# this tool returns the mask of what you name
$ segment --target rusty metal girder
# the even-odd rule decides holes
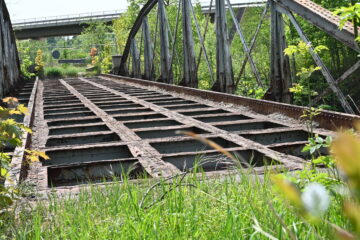
[[[344,28],[341,30],[339,29],[340,21],[340,17],[334,16],[332,12],[309,0],[272,0],[281,6],[295,13],[308,21],[317,27],[323,30],[336,39],[354,50],[360,53],[360,49],[358,45],[355,40],[354,33],[354,28],[353,24],[349,22],[345,24]]]

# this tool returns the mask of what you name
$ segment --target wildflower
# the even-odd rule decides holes
[[[328,192],[324,186],[318,183],[310,183],[305,189],[301,196],[301,199],[304,206],[307,212],[314,216],[319,217],[323,215],[327,210],[329,208],[330,202],[330,198]]]

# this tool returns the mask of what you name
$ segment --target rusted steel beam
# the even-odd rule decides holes
[[[245,39],[245,37],[238,22],[237,21],[234,11],[231,5],[230,0],[227,0],[227,1],[231,16],[232,16],[233,22],[235,24],[238,35],[239,34],[244,50],[245,53],[250,63],[251,68],[257,82],[260,87],[264,88],[264,86],[261,80],[259,73],[251,55],[250,50]]]
[[[268,91],[265,96],[265,99],[274,101],[278,102],[291,103],[292,101],[292,95],[289,90],[292,86],[290,71],[290,64],[289,57],[284,54],[284,51],[287,47],[284,26],[284,22],[281,14],[276,10],[276,6],[274,2],[270,1],[271,17],[271,44],[270,67],[270,87]]]
[[[179,85],[186,86],[196,88],[198,87],[198,80],[196,64],[195,55],[194,45],[194,41],[192,33],[191,6],[190,7],[191,1],[189,0],[181,0],[182,4],[182,10],[183,44],[183,67],[184,71],[183,74],[183,79]]]
[[[359,53],[360,51],[359,45],[356,43],[354,35],[354,28],[353,23],[347,22],[342,30],[339,29],[340,21],[340,17],[334,16],[332,12],[322,7],[314,2],[310,0],[272,0],[289,11],[291,11],[297,14],[319,28],[323,30],[333,37]]]
[[[358,61],[338,78],[335,82],[338,84],[346,79],[351,75],[357,70],[360,68],[360,60]],[[327,87],[324,91],[317,96],[316,97],[313,101],[313,104],[315,104],[319,102],[324,96],[332,92],[331,88]]]
[[[144,5],[140,11],[129,34],[123,53],[118,74],[121,75],[127,75],[127,72],[126,63],[128,59],[130,51],[131,43],[132,39],[134,39],[136,35],[142,24],[143,20],[147,15],[154,7],[157,4],[158,0],[148,0]]]
[[[132,42],[131,46],[132,64],[132,76],[136,78],[141,78],[141,72],[140,59],[140,55],[139,51],[137,47],[137,44],[135,39],[133,39]]]
[[[240,24],[242,19],[245,12],[246,8],[239,8],[238,10],[237,8],[236,19],[240,26]],[[229,33],[229,40],[230,44],[231,44],[235,36],[237,30],[236,29],[236,25],[234,24],[233,23]]]
[[[235,90],[234,81],[232,62],[231,58],[230,49],[226,19],[225,0],[215,0],[215,7],[216,29],[216,81],[212,88],[212,90],[229,93],[234,93]]]
[[[200,40],[200,44],[201,48],[200,54],[203,53],[206,61],[209,72],[211,83],[215,82],[214,81],[213,76],[213,72],[209,59],[205,46],[204,38],[202,37],[200,29],[195,12],[192,4],[191,0],[189,0],[189,6],[191,10],[191,12],[193,16],[196,29],[198,36]],[[199,63],[196,67],[196,71],[200,70],[199,69]],[[204,37],[206,32],[204,30]]]
[[[256,29],[251,42],[249,49],[249,54],[251,55],[253,49],[254,49],[257,38],[266,15],[267,11],[269,7],[270,2],[269,2],[266,4],[261,16],[260,21]],[[237,87],[240,81],[242,75],[245,70],[246,64],[248,60],[248,55],[246,55],[244,60],[243,61],[239,72],[238,77],[235,84],[235,87]]]
[[[172,70],[170,64],[170,56],[169,35],[168,22],[166,14],[165,5],[163,0],[158,0],[158,13],[160,24],[160,32],[159,30],[160,38],[160,73],[161,73],[160,77],[160,81],[165,82],[169,84],[173,84],[173,77]]]

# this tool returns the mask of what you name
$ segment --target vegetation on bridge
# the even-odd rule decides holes
[[[99,187],[92,186],[81,191],[78,197],[61,197],[49,194],[50,201],[39,202],[36,206],[27,203],[16,205],[10,210],[0,213],[0,231],[4,238],[33,239],[109,239],[128,238],[151,239],[188,238],[211,239],[325,239],[336,237],[340,239],[355,239],[360,236],[360,188],[360,140],[353,132],[344,132],[334,144],[330,140],[312,136],[304,150],[315,154],[320,147],[331,147],[332,156],[313,157],[304,170],[293,173],[285,173],[275,176],[274,171],[266,171],[263,177],[255,176],[250,168],[247,172],[239,168],[236,176],[206,179],[201,170],[201,157],[199,161],[200,166],[187,174],[154,184],[154,179],[145,179],[134,184],[125,177],[120,184],[114,183]],[[86,58],[88,63],[95,72],[109,72],[111,63],[110,59],[111,55],[121,52],[124,47],[127,36],[143,1],[131,1],[129,9],[110,28],[100,23],[91,25],[82,35],[71,38],[51,38],[40,41],[29,40],[18,43],[22,58],[22,69],[25,76],[31,78],[31,62],[35,62],[35,74],[41,72],[39,67],[44,64],[44,72],[48,77],[52,74],[73,76],[84,70],[85,65],[77,68],[56,64],[51,55],[53,50],[59,49],[64,59]],[[286,24],[286,35],[290,44],[284,53],[290,56],[294,71],[295,84],[291,89],[296,105],[310,105],[318,94],[328,86],[307,52],[308,48],[295,34],[295,30],[290,24]],[[305,31],[330,70],[337,77],[359,59],[357,54],[307,23],[299,19]],[[253,55],[265,84],[269,84],[269,21],[267,17],[257,41]],[[262,98],[266,90],[258,88],[249,66],[247,66],[237,87],[237,94],[258,98]],[[253,8],[247,10],[241,25],[249,42],[263,9]],[[341,84],[341,88],[351,96],[358,106],[360,102],[359,90],[355,73],[351,78]],[[241,49],[241,41],[236,36],[232,43],[234,73],[240,72],[241,63],[245,57]],[[181,40],[175,47],[174,76],[178,83],[182,76],[182,66],[176,62],[182,58]],[[211,84],[207,67],[203,60],[199,66],[200,88],[209,89]],[[318,102],[318,106],[330,109],[341,110],[335,96],[329,94]],[[215,66],[215,36],[209,34],[205,41],[211,64]],[[317,3],[334,10],[353,2],[345,0],[335,1],[316,0]],[[174,29],[177,7],[176,2],[170,1],[167,7],[167,11],[171,29]],[[351,15],[351,19],[356,23],[358,9],[350,7],[338,11],[345,19]],[[205,32],[206,18],[198,5],[195,9],[202,32]],[[156,26],[156,14],[149,14],[149,25]],[[200,50],[200,41],[194,31],[197,54]],[[316,170],[318,166],[330,169],[329,174]],[[214,23],[209,22],[209,29],[214,29]],[[182,39],[181,30],[176,37]],[[67,69],[71,69],[72,73],[63,73]],[[322,185],[313,185],[313,181]],[[137,40],[142,41],[140,34]]]

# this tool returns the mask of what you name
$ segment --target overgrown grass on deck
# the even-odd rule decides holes
[[[181,176],[174,180],[178,185],[161,184],[148,194],[141,206],[142,200],[150,186],[154,184],[154,180],[148,179],[142,180],[141,184],[132,182],[124,179],[122,183],[109,184],[104,187],[92,186],[86,190],[82,190],[78,196],[66,197],[60,197],[55,194],[51,195],[49,201],[40,202],[35,206],[20,211],[17,215],[13,212],[0,216],[1,222],[0,231],[4,238],[29,239],[177,239],[269,239],[266,233],[278,239],[289,239],[289,235],[285,229],[280,223],[279,218],[286,224],[287,228],[295,234],[298,239],[327,239],[332,238],[333,233],[329,225],[312,226],[300,219],[272,190],[272,186],[267,173],[261,181],[258,177],[249,177],[247,173],[235,176],[205,180],[205,175],[199,178],[194,175],[187,175],[180,184]],[[343,218],[341,205],[342,198],[338,195],[332,197],[332,205],[325,219],[349,230],[348,222]]]

